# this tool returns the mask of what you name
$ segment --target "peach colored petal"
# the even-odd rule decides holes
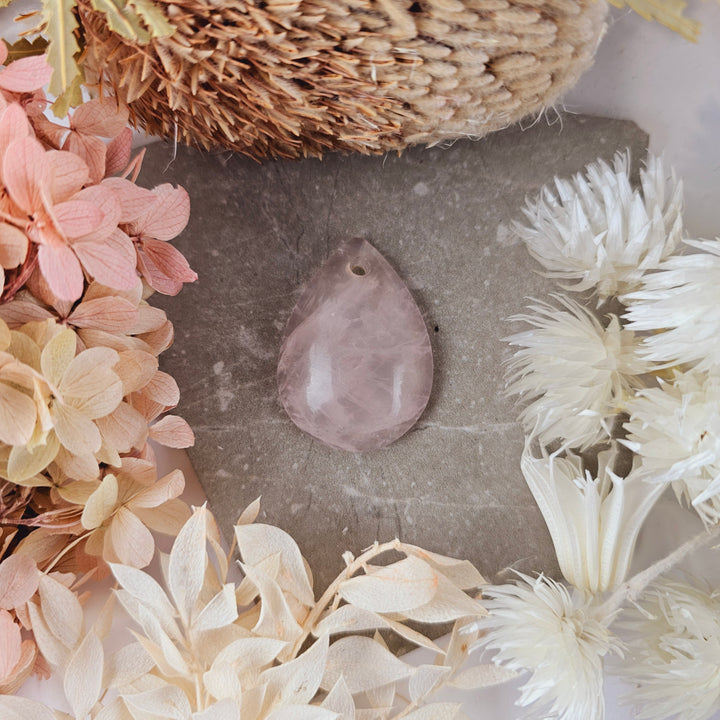
[[[4,610],[10,610],[27,602],[34,594],[38,586],[38,571],[35,561],[27,555],[12,554],[0,563],[0,607]]]
[[[103,212],[95,205],[87,201],[79,200],[71,200],[54,205],[54,212],[55,218],[63,234],[69,238],[81,238],[97,231],[104,218]]]
[[[83,185],[89,182],[89,171],[86,163],[79,157],[73,153],[57,150],[51,150],[46,153],[46,157],[51,169],[51,196],[53,203],[59,203],[68,200],[82,189]]]
[[[106,145],[100,138],[71,130],[63,144],[62,149],[77,154],[87,165],[92,183],[99,183],[104,176],[105,172],[106,152]]]
[[[130,259],[127,250],[124,233],[119,230],[104,242],[89,242],[75,243],[74,248],[75,252],[89,274],[98,282],[104,285],[121,290],[128,290],[133,288],[137,285],[138,277],[135,264],[135,258]]]
[[[128,301],[118,297],[107,296],[94,299],[85,300],[78,305],[68,318],[68,322],[77,327],[93,327],[106,330],[110,332],[125,333],[130,331],[137,321],[138,311],[136,307]]]
[[[112,413],[97,420],[96,423],[105,442],[121,453],[130,453],[132,449],[141,447],[147,435],[147,422],[143,416],[126,402],[121,402]]]
[[[46,104],[43,100],[43,106],[40,113],[32,115],[32,124],[35,131],[35,135],[45,144],[55,149],[59,149],[64,139],[67,135],[69,131],[68,127],[52,122],[42,114]],[[24,108],[28,109],[27,103]]]
[[[16,300],[0,305],[0,318],[8,324],[11,328],[15,329],[26,323],[31,322],[44,321],[53,317],[52,313],[37,303],[24,300]]]
[[[157,291],[167,295],[176,295],[182,288],[183,283],[197,281],[197,275],[190,267],[184,256],[173,246],[166,242],[152,239],[142,241],[142,246],[138,249],[140,269],[150,285]]]
[[[8,192],[13,201],[25,212],[30,216],[42,206],[42,192],[49,184],[50,173],[43,146],[33,137],[24,137],[15,140],[8,145],[4,156],[2,176]]]
[[[137,337],[147,344],[150,351],[157,355],[161,353],[172,345],[174,338],[174,327],[170,321],[166,320],[163,326],[154,331],[140,334]]]
[[[0,73],[0,88],[15,93],[22,93],[31,92],[41,88],[49,82],[52,74],[52,68],[46,61],[44,56],[33,56],[14,61]]]
[[[157,469],[156,464],[147,460],[135,457],[124,457],[122,460],[122,467],[117,477],[124,482],[128,482],[147,486],[151,485],[157,481]]]
[[[152,189],[157,199],[152,207],[138,222],[139,232],[142,236],[166,241],[174,238],[185,228],[189,219],[190,209],[190,200],[187,191],[181,187],[174,188],[171,184],[164,184]]]
[[[172,376],[162,371],[157,371],[149,383],[143,389],[143,394],[147,397],[156,402],[167,407],[172,407],[176,406],[180,398],[180,393],[176,382]]]
[[[115,514],[110,524],[109,532],[112,548],[122,563],[138,568],[147,566],[152,559],[155,547],[152,535],[135,514],[121,506]]]
[[[9,677],[20,660],[21,656],[21,646],[22,642],[20,628],[11,615],[5,610],[0,610],[0,681],[6,681]]]
[[[115,232],[121,217],[121,206],[112,189],[103,185],[93,185],[83,189],[76,194],[73,199],[90,202],[101,210],[103,214],[103,220],[100,226],[89,235],[77,238],[75,242],[92,241],[103,241]]]
[[[107,145],[105,176],[107,177],[120,172],[129,164],[132,145],[132,132],[130,128],[126,127]]]
[[[26,444],[31,438],[35,425],[37,414],[35,404],[30,396],[0,381],[0,441],[12,446]]]
[[[124,395],[128,395],[141,389],[151,380],[158,367],[158,361],[156,357],[150,353],[139,350],[132,350],[120,353],[120,359],[113,369],[120,378],[123,384],[123,391]]]
[[[12,141],[26,137],[31,136],[31,128],[25,112],[21,106],[17,103],[11,103],[4,111],[0,120],[0,148],[7,148]]]
[[[93,454],[75,455],[61,447],[55,457],[55,461],[65,474],[72,478],[86,482],[90,482],[98,479],[99,475],[99,468],[98,463]]]
[[[58,299],[72,301],[77,300],[82,294],[84,279],[80,263],[74,252],[66,244],[58,243],[52,246],[41,245],[38,250],[39,268],[50,290]]]
[[[21,645],[20,658],[15,667],[10,677],[0,684],[0,694],[14,694],[21,686],[35,668],[36,660],[38,657],[38,652],[37,647],[32,640],[28,639],[23,641]]]
[[[55,432],[60,442],[69,452],[79,455],[93,454],[99,450],[102,442],[99,431],[93,422],[80,411],[71,406],[56,402],[52,409],[52,414]]]
[[[25,259],[27,255],[28,245],[28,239],[24,232],[15,226],[5,223],[0,223],[0,264],[3,268],[10,269],[18,267]]]
[[[125,106],[118,107],[117,100],[109,97],[103,97],[94,99],[84,103],[75,110],[70,120],[70,128],[86,134],[109,138],[114,138],[124,130],[128,121],[128,110]]]
[[[193,446],[195,439],[193,431],[185,420],[179,416],[171,415],[166,415],[149,428],[149,437],[156,442],[167,447],[178,448],[185,448]]]
[[[103,187],[111,188],[120,204],[122,212],[119,222],[126,223],[133,223],[138,217],[147,212],[149,208],[153,205],[156,199],[151,191],[123,178],[107,178],[102,183]]]
[[[162,328],[167,322],[167,317],[165,311],[160,308],[155,307],[143,302],[138,308],[138,317],[136,325],[132,329],[132,334],[140,334],[153,331]]]

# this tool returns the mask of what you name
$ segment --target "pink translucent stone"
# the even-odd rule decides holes
[[[353,451],[366,451],[386,446],[404,434],[418,419],[427,405],[432,385],[433,361],[429,337],[421,314],[408,289],[381,254],[365,240],[354,239],[344,243],[334,252],[305,289],[288,321],[278,367],[279,396],[289,416],[298,427],[332,447]]]

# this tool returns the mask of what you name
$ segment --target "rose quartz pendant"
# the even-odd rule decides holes
[[[279,396],[289,416],[298,427],[332,447],[353,451],[365,451],[383,447],[393,442],[414,425],[427,405],[432,385],[433,362],[430,341],[422,316],[408,289],[381,254],[364,239],[353,239],[342,244],[330,257],[307,286],[288,320],[278,366]]]

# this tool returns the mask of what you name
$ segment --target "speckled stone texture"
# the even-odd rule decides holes
[[[357,553],[375,540],[397,537],[439,552],[471,559],[490,579],[508,566],[525,571],[557,572],[549,533],[520,473],[519,460],[523,439],[514,403],[503,396],[503,362],[511,353],[501,340],[514,329],[504,318],[522,310],[529,296],[543,297],[552,286],[537,274],[538,267],[508,230],[511,220],[520,219],[523,202],[554,176],[578,172],[589,162],[629,146],[636,161],[644,156],[648,137],[630,122],[568,115],[551,127],[542,119],[529,129],[512,128],[476,142],[460,141],[448,148],[416,149],[384,157],[332,156],[319,160],[269,162],[263,165],[230,154],[208,155],[180,147],[174,160],[172,147],[158,144],[149,147],[141,183],[179,182],[189,191],[192,203],[191,221],[177,243],[201,278],[175,298],[153,298],[166,309],[176,328],[176,345],[162,356],[164,368],[176,377],[183,395],[179,411],[194,428],[198,442],[189,453],[209,498],[209,504],[227,533],[244,506],[262,494],[261,521],[275,523],[292,534],[310,563],[319,590],[342,568],[341,553],[347,549]],[[401,275],[422,311],[433,343],[435,374],[431,399],[417,425],[390,447],[360,455],[327,448],[296,428],[277,399],[276,370],[283,329],[304,285],[341,240],[361,236],[371,241]]]

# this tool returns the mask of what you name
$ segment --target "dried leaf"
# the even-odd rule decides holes
[[[78,647],[72,655],[66,668],[63,687],[66,697],[70,703],[76,718],[83,719],[89,713],[100,697],[102,686],[104,655],[102,645],[96,634],[92,630],[87,633]]]
[[[159,618],[173,618],[176,613],[175,609],[164,590],[156,580],[148,574],[132,566],[110,563],[111,571],[122,588]]]
[[[207,511],[204,506],[195,509],[193,514],[182,529],[175,541],[169,558],[168,573],[168,587],[171,595],[185,623],[189,624],[194,612],[195,605],[202,589],[207,559],[205,550],[206,538]]]
[[[230,698],[226,698],[212,705],[203,711],[196,712],[192,714],[192,720],[240,720],[240,711],[236,702]]]
[[[150,39],[150,34],[142,27],[138,16],[126,5],[115,1],[117,0],[92,0],[92,4],[93,8],[105,14],[109,29],[132,41],[136,41],[141,44],[146,44]]]
[[[147,720],[147,715],[155,716],[169,720],[188,720],[192,710],[185,695],[179,687],[172,685],[165,685],[159,688],[136,694],[123,694],[122,696],[133,716],[137,720]]]
[[[65,644],[58,639],[50,629],[40,609],[34,602],[27,603],[27,609],[32,627],[33,635],[40,651],[49,664],[54,668],[63,667],[67,661],[69,656],[69,652]],[[37,535],[37,532],[31,535]]]
[[[420,622],[429,623],[451,622],[466,616],[485,616],[488,612],[480,602],[471,598],[447,579],[441,573],[437,573],[438,584],[435,596],[429,603],[403,612],[407,618]]]
[[[308,703],[319,689],[328,660],[328,637],[324,636],[316,641],[309,649],[291,661],[264,671],[261,675],[261,682],[267,682],[266,698],[270,699],[273,707]]]
[[[22,555],[14,554],[5,558],[0,564],[0,609],[11,610],[27,602],[34,595],[39,583],[39,575],[35,561],[30,557]]]
[[[15,42],[8,45],[8,52],[6,60],[4,62],[8,63],[26,57],[45,54],[48,46],[48,40],[41,36],[37,36],[31,43],[27,38],[21,38]]]
[[[352,696],[343,677],[340,677],[328,694],[322,703],[322,707],[338,714],[338,720],[355,720],[355,704]]]
[[[491,664],[481,664],[472,666],[464,670],[447,683],[449,686],[463,690],[472,690],[489,687],[509,681],[517,677],[518,673],[501,666],[490,663]]]
[[[175,27],[169,23],[159,6],[150,0],[128,0],[128,4],[133,7],[149,29],[152,37],[170,37],[175,31]]]
[[[79,71],[75,58],[80,49],[77,43],[74,32],[78,26],[74,12],[75,4],[74,0],[42,0],[42,9],[49,41],[47,53],[47,60],[53,70],[48,90],[55,96],[61,96],[70,86]],[[43,83],[37,87],[42,87]]]
[[[439,580],[437,573],[431,568],[429,564],[418,558],[410,556],[393,564],[383,567],[369,575],[363,575],[351,578],[341,583],[339,591],[342,597],[348,602],[359,607],[376,612],[386,613],[405,612],[426,605],[434,598],[437,591]]]
[[[55,714],[47,706],[35,701],[22,697],[10,695],[0,695],[0,714],[4,720],[57,720]]]
[[[409,692],[411,701],[416,702],[429,695],[432,691],[436,689],[440,683],[448,677],[450,673],[450,669],[446,667],[435,665],[420,665],[410,679],[409,684]]]
[[[236,620],[238,616],[237,607],[235,599],[235,592],[233,584],[226,584],[221,591],[217,593],[198,615],[193,624],[193,630],[196,632],[202,632],[227,626]]]
[[[235,525],[246,525],[255,522],[259,513],[261,497],[258,497],[243,510]]]
[[[40,608],[49,629],[66,648],[73,650],[79,641],[82,630],[83,620],[82,608],[75,594],[64,585],[49,575],[41,574],[39,581]]]
[[[462,705],[459,703],[442,702],[444,703],[435,703],[426,705],[410,713],[406,716],[406,720],[460,720],[466,717],[462,710]]]
[[[329,689],[343,676],[352,695],[370,690],[411,676],[415,669],[402,661],[374,640],[364,637],[345,637],[330,645],[325,672],[322,681],[322,688]]]
[[[140,677],[152,670],[154,663],[142,646],[137,641],[122,647],[109,657],[105,667],[104,687],[113,688],[121,688],[133,682]]]
[[[280,573],[277,581],[283,590],[292,594],[305,605],[309,607],[314,604],[314,597],[303,559],[298,546],[289,534],[276,527],[263,524],[244,524],[235,527],[235,534],[239,551],[246,565],[256,566],[271,555],[280,554]]]
[[[320,707],[304,705],[292,705],[276,709],[268,715],[267,720],[338,720],[339,716],[336,712]]]

